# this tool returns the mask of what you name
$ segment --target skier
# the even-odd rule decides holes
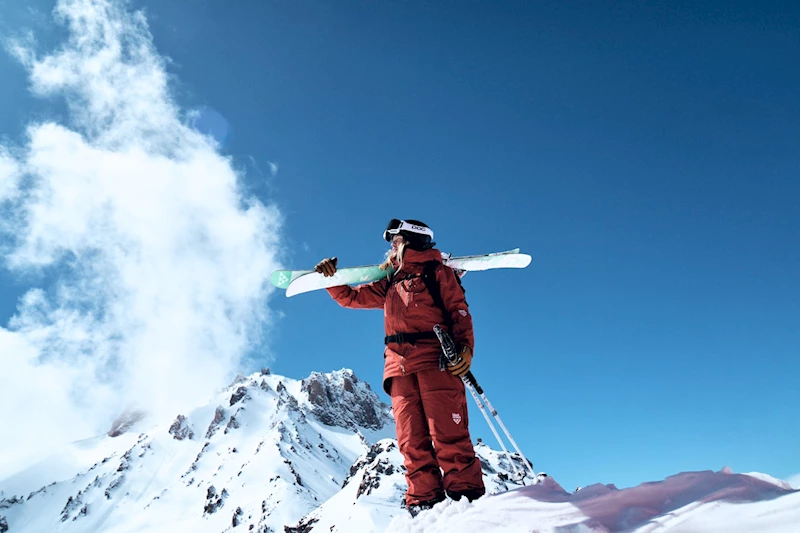
[[[394,272],[387,278],[353,288],[346,285],[328,288],[330,296],[342,307],[361,309],[384,309],[385,339],[383,389],[390,395],[396,423],[398,444],[404,459],[408,488],[405,498],[407,509],[414,515],[445,499],[445,494],[455,501],[465,497],[471,502],[485,493],[480,463],[475,455],[468,428],[466,392],[460,377],[468,372],[473,357],[474,339],[472,321],[462,287],[455,272],[442,263],[441,254],[434,246],[432,229],[420,221],[392,219],[382,237],[392,245],[382,269],[393,267]],[[447,325],[460,351],[460,362],[444,371],[440,366],[441,347],[433,331],[435,324]],[[314,269],[328,277],[336,273],[337,257],[323,259]],[[430,291],[422,275],[431,272],[436,280]],[[441,298],[432,296],[437,283]]]

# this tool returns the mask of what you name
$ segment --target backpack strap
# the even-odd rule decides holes
[[[423,266],[422,279],[432,297],[435,304],[442,310],[443,320],[449,332],[452,332],[453,323],[450,314],[446,308],[442,298],[439,284],[436,278],[436,271],[439,261],[427,261]]]

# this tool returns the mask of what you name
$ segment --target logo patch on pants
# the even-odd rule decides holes
[[[461,424],[460,423],[462,419],[461,415],[458,413],[452,413],[452,417],[453,421],[457,424]]]

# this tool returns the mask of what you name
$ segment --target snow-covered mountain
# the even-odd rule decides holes
[[[81,441],[0,482],[0,532],[27,533],[49,531],[87,532],[180,531],[309,531],[311,524],[341,520],[339,506],[350,505],[356,516],[376,515],[375,526],[382,529],[396,515],[405,512],[400,506],[405,488],[402,461],[393,438],[395,430],[390,410],[369,387],[348,369],[326,374],[316,373],[301,381],[270,374],[268,370],[239,379],[204,406],[185,414],[178,414],[172,423],[150,426],[144,413],[133,411],[121,415],[107,435]],[[508,461],[486,446],[479,446],[490,491],[498,492],[515,485],[509,480]],[[352,531],[352,522],[339,524],[335,530]]]
[[[610,485],[593,485],[569,494],[551,478],[541,477],[538,486],[513,480],[511,458],[480,443],[476,445],[489,495],[474,502],[448,500],[412,519],[401,505],[406,486],[390,408],[349,370],[312,374],[302,382],[264,372],[240,378],[205,405],[160,425],[134,409],[121,415],[107,434],[75,443],[0,482],[0,533],[82,532],[159,532],[163,531],[288,533],[329,532],[450,532],[458,533],[517,532],[721,532],[800,533],[800,492],[766,474],[735,474],[729,470],[686,473],[621,491]]]

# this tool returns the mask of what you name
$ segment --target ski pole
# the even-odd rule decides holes
[[[498,423],[515,450],[522,460],[524,465],[530,473],[534,480],[534,484],[538,482],[538,478],[532,466],[527,460],[508,430],[500,418],[498,413],[493,407],[484,393],[481,393],[481,397],[484,402]]]
[[[473,397],[504,452],[509,454],[503,442],[485,411],[483,405],[484,403],[498,423],[526,467],[532,475],[534,484],[539,481],[533,468],[519,448],[506,427],[500,418],[498,413],[491,404],[480,386],[471,371],[468,371],[466,375],[462,376],[462,380],[473,395]],[[434,325],[434,332],[439,340],[446,358],[452,364],[458,362],[459,358],[454,342],[448,333],[443,330],[440,325]],[[515,474],[520,474],[513,459],[511,461]],[[483,401],[479,401],[478,394]],[[523,480],[525,474],[521,472]]]
[[[475,402],[478,406],[488,425],[498,442],[504,454],[509,457],[512,469],[516,478],[519,478],[524,485],[525,472],[520,471],[518,467],[508,451],[503,441],[497,431],[483,404],[471,382],[465,376],[461,378],[467,388],[470,392]]]
[[[462,376],[461,378],[466,388],[470,391],[471,395],[486,421],[490,429],[499,443],[501,448],[505,455],[510,456],[510,455],[504,443],[496,429],[494,424],[489,416],[483,403],[478,395],[476,388],[480,391],[481,395],[483,393],[473,376],[471,381],[467,376]],[[515,476],[521,479],[526,475],[518,469],[512,458],[511,462],[511,466]]]
[[[487,414],[484,407],[484,403],[480,398],[486,398],[485,394],[481,387],[478,383],[471,371],[461,378],[465,385],[470,391],[476,403],[505,454],[509,457],[514,474],[524,484],[525,472],[520,470],[508,451],[502,439],[498,433],[492,421]],[[439,325],[435,325],[434,330],[441,344],[446,357],[450,363],[458,362],[459,358],[454,341]],[[486,403],[493,417],[497,418],[508,437],[509,435],[508,431],[499,419],[496,411],[487,401]],[[527,461],[518,449],[517,450],[525,463]],[[534,484],[538,481],[534,473],[533,477]],[[508,440],[513,442],[513,438]]]

